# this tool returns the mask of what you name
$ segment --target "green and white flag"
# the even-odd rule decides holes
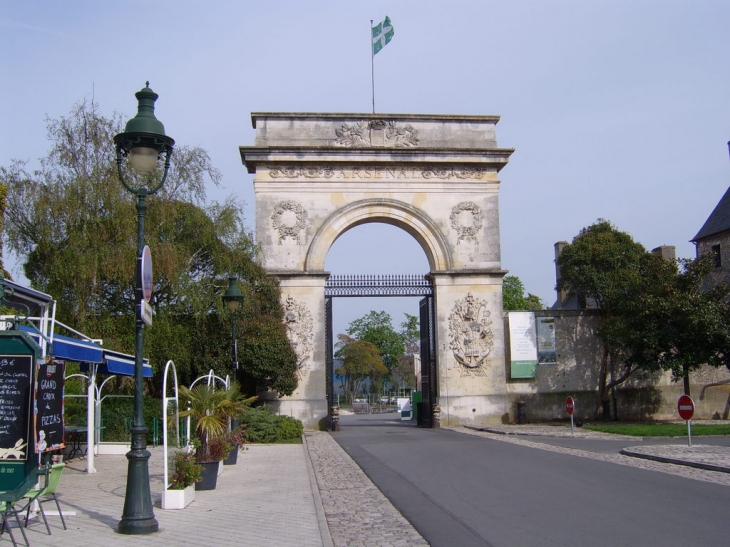
[[[373,27],[372,28],[372,47],[373,55],[377,54],[381,49],[391,41],[394,35],[394,30],[389,17],[387,15],[383,22]]]

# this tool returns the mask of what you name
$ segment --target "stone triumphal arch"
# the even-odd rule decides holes
[[[239,148],[244,165],[254,176],[257,243],[262,247],[264,268],[280,280],[287,328],[299,360],[300,385],[293,395],[276,401],[280,412],[301,419],[309,429],[323,424],[328,416],[327,379],[326,284],[330,274],[324,270],[326,255],[337,238],[355,226],[371,222],[389,223],[406,231],[418,241],[429,261],[432,293],[421,316],[431,322],[430,350],[424,370],[429,389],[424,390],[431,425],[498,422],[507,411],[506,374],[502,306],[502,277],[499,224],[499,171],[506,165],[513,150],[497,147],[495,132],[497,116],[301,113],[252,113],[256,136],[254,145]]]

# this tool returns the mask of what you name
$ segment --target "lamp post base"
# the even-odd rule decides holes
[[[117,532],[121,534],[138,535],[153,533],[159,531],[159,525],[155,517],[152,506],[148,462],[151,455],[146,448],[146,428],[141,428],[141,431],[132,426],[132,449],[127,453],[128,465],[128,472],[124,508],[122,518],[118,524]]]

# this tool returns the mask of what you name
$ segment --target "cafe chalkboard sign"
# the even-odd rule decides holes
[[[64,361],[51,361],[40,363],[37,374],[37,384],[35,392],[35,418],[34,422],[35,446],[36,453],[42,453],[57,450],[65,447],[64,440],[64,387],[65,365]]]
[[[27,333],[14,330],[0,331],[0,501],[15,501],[37,481],[38,458],[35,454],[32,424],[36,367],[41,358],[41,349]]]
[[[33,381],[34,355],[12,355],[2,354],[0,358],[0,459],[26,460],[28,456],[29,432],[28,424],[30,423]]]

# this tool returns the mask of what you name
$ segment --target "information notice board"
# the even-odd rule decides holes
[[[37,376],[34,429],[36,442],[35,448],[37,453],[47,452],[60,449],[65,447],[64,438],[64,387],[65,365],[64,361],[51,361],[39,364]]]
[[[535,378],[538,360],[536,334],[535,317],[533,312],[521,312],[509,311],[508,314],[510,345],[510,374],[511,378]]]

